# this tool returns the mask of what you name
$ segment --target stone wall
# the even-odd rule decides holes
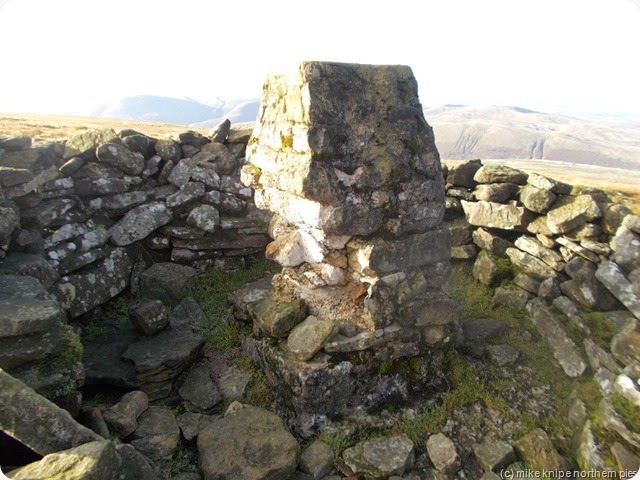
[[[640,407],[639,369],[640,349],[640,216],[636,215],[615,196],[596,189],[571,186],[534,173],[528,174],[506,166],[487,164],[474,160],[453,167],[446,172],[447,206],[446,223],[453,235],[452,257],[461,261],[473,261],[473,274],[477,280],[496,289],[492,305],[525,309],[542,338],[546,339],[554,357],[569,377],[592,376],[603,397],[598,413],[605,428],[619,435],[631,445],[637,445],[634,435],[627,429],[612,405],[611,395],[619,394]],[[603,464],[593,440],[584,404],[579,398],[574,398],[569,415],[573,427],[579,433],[577,442],[578,460],[584,468],[601,468]],[[604,346],[602,341],[602,328],[609,329],[611,340]],[[580,331],[581,342],[575,343],[569,334],[572,329]],[[505,282],[514,271],[518,273],[511,281]]]
[[[60,364],[65,352],[82,351],[78,338],[66,321],[83,315],[129,288],[134,295],[145,288],[145,277],[172,277],[156,279],[166,283],[160,298],[170,305],[180,302],[172,294],[186,295],[178,275],[188,275],[193,285],[195,271],[185,268],[151,270],[151,264],[166,262],[199,268],[236,268],[243,265],[247,256],[262,253],[268,241],[267,230],[270,214],[257,209],[253,202],[253,192],[238,181],[251,128],[231,128],[227,120],[206,136],[192,131],[185,131],[170,138],[155,139],[132,130],[114,131],[110,129],[87,132],[62,142],[35,145],[29,137],[0,138],[0,281],[0,313],[7,326],[0,333],[0,366],[40,391],[69,385],[70,379],[82,383],[84,376],[82,363]],[[39,368],[48,360],[55,366],[56,375]]]

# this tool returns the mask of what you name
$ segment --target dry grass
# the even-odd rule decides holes
[[[0,113],[0,137],[5,136],[25,135],[30,136],[36,141],[46,141],[63,140],[88,130],[99,128],[112,128],[117,131],[123,129],[131,128],[152,137],[163,138],[175,133],[192,130],[205,134],[209,133],[207,129],[195,128],[185,126],[124,119],[93,117],[66,116],[27,114]]]

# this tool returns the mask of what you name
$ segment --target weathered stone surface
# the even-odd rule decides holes
[[[571,465],[556,450],[546,432],[540,428],[537,428],[514,443],[515,450],[523,460],[539,469],[544,469],[550,471],[559,471],[568,469]]]
[[[32,389],[0,369],[0,392],[1,402],[3,406],[0,410],[0,429],[38,453],[44,455],[77,446],[87,442],[99,440],[99,436],[90,430],[74,421],[69,413],[38,394]]]
[[[508,248],[506,252],[507,255],[513,264],[525,273],[538,280],[541,281],[551,277],[556,277],[558,272],[546,264],[546,263],[530,254],[515,248]]]
[[[92,407],[87,405],[82,407],[78,420],[80,423],[89,428],[102,437],[106,439],[110,438],[111,434],[102,414],[102,410],[98,407]]]
[[[518,359],[520,355],[519,351],[513,347],[509,345],[490,345],[486,347],[486,350],[490,360],[498,366],[501,367],[515,363]]]
[[[461,203],[468,222],[473,225],[483,227],[504,229],[507,230],[516,229],[521,230],[525,228],[531,215],[524,208],[511,205],[483,201],[477,202],[468,202],[463,200]]]
[[[254,320],[254,325],[264,334],[278,338],[282,338],[306,317],[306,305],[300,300],[296,300],[289,302],[278,302],[269,297],[266,297],[254,303],[250,306],[250,313]]]
[[[63,198],[61,199],[55,199],[43,202],[35,207],[22,210],[20,215],[21,221],[23,227],[38,230],[51,226],[56,226],[65,223],[69,223],[64,221],[64,216],[77,204],[71,199]]]
[[[498,266],[497,259],[483,250],[478,256],[474,264],[472,273],[475,279],[487,286],[493,286],[499,279],[500,270]]]
[[[136,381],[140,384],[140,388],[149,394],[150,398],[161,396],[160,393],[155,394],[151,389],[154,385],[167,383],[170,390],[172,380],[180,374],[197,355],[204,343],[201,335],[193,333],[189,325],[176,328],[168,328],[151,337],[146,337],[130,345],[122,354],[122,358],[130,360],[134,363],[137,374]],[[163,387],[162,393],[167,394]]]
[[[134,472],[126,468],[115,444],[107,440],[94,441],[63,451],[49,454],[39,461],[14,470],[8,473],[8,478],[19,480],[49,480],[54,479],[77,480],[112,480],[119,478],[152,480],[158,478],[147,463],[144,476],[134,475]]]
[[[169,408],[163,407],[149,407],[139,418],[138,425],[133,435],[133,439],[130,444],[144,455],[154,461],[171,460],[173,454],[177,447],[180,436],[180,430],[176,421],[175,417]]]
[[[405,434],[392,437],[380,437],[361,442],[343,452],[343,459],[347,466],[355,473],[369,475],[375,478],[382,478],[392,475],[401,475],[413,465],[414,459],[414,444]]]
[[[167,197],[166,201],[167,207],[176,207],[196,200],[202,197],[205,192],[204,184],[197,182],[187,182],[180,186],[179,191]]]
[[[141,296],[151,299],[159,299],[173,305],[179,303],[196,284],[198,273],[194,268],[188,266],[175,264],[170,262],[160,262],[154,264],[148,269],[143,272],[140,279]]]
[[[24,276],[28,276],[36,278],[40,281],[44,290],[49,290],[60,278],[55,269],[41,255],[25,253],[11,252],[0,264],[0,274],[10,274]]]
[[[250,373],[235,367],[230,367],[220,377],[217,382],[218,387],[224,401],[226,402],[239,401],[243,399],[252,377]]]
[[[513,243],[498,236],[482,228],[478,228],[473,231],[472,237],[475,244],[482,249],[491,252],[493,252],[499,255],[505,255],[507,248],[513,247]]]
[[[8,152],[11,151],[19,151],[29,149],[32,145],[32,138],[29,136],[14,136],[7,138],[2,138],[0,141],[0,149]]]
[[[579,195],[574,197],[568,196],[558,198],[547,215],[547,223],[551,231],[555,234],[559,234],[568,232],[580,226],[589,221],[599,218],[602,214],[600,208],[591,195]]]
[[[132,302],[129,307],[129,317],[131,321],[137,329],[147,336],[153,335],[159,332],[169,325],[169,318],[164,305],[161,300],[155,300]]]
[[[640,297],[635,292],[632,285],[626,277],[624,272],[615,262],[609,261],[604,261],[598,268],[595,274],[596,278],[624,305],[628,308],[630,312],[634,314],[636,318],[640,319]]]
[[[303,451],[301,455],[299,469],[308,474],[315,480],[321,479],[330,472],[334,464],[334,455],[330,445],[320,440],[316,439]]]
[[[20,168],[0,167],[0,186],[5,187],[10,187],[31,181],[34,177],[30,170],[24,168]]]
[[[426,445],[428,454],[432,463],[437,470],[444,473],[453,474],[460,468],[460,458],[456,450],[454,443],[445,435],[441,433],[429,436]]]
[[[314,356],[324,345],[327,339],[332,335],[334,328],[333,321],[326,319],[320,319],[314,316],[310,316],[294,327],[289,335],[287,342],[287,346],[297,359],[304,361],[308,360]]]
[[[72,329],[67,324],[59,323],[47,330],[37,333],[26,335],[7,337],[0,337],[0,368],[12,371],[17,367],[33,362],[55,357],[78,343],[78,339]],[[0,315],[0,321],[4,320]]]
[[[173,328],[176,328],[180,326],[187,325],[196,331],[201,330],[208,322],[208,318],[197,301],[191,297],[187,297],[182,299],[178,305],[173,309],[170,315],[170,323]]]
[[[277,262],[286,267],[294,267],[304,263],[318,263],[323,260],[327,250],[319,241],[306,231],[297,229],[290,232],[278,235],[274,241],[268,245],[265,252],[265,256],[269,259]]]
[[[514,199],[519,190],[519,186],[512,183],[494,183],[490,184],[481,184],[476,187],[473,192],[473,193],[477,201],[482,201],[504,203],[511,199]]]
[[[479,183],[485,184],[500,183],[511,183],[521,185],[526,184],[528,175],[524,172],[504,165],[485,165],[478,170],[474,176],[474,180]]]
[[[554,180],[536,173],[530,173],[528,176],[527,183],[532,186],[541,189],[551,191],[557,194],[567,194],[571,192],[571,185]]]
[[[88,202],[88,207],[93,210],[106,210],[110,212],[124,212],[145,202],[148,197],[148,193],[141,191],[133,191],[120,194],[95,198]]]
[[[530,301],[527,305],[527,310],[536,328],[548,343],[554,356],[566,374],[571,377],[576,377],[581,375],[585,370],[587,366],[575,344],[567,335],[560,322],[542,299],[535,299]]]
[[[381,274],[394,272],[436,263],[448,260],[450,255],[450,232],[445,226],[425,232],[406,236],[402,239],[386,241],[378,238],[369,240],[361,238],[355,239],[346,245],[349,252],[349,264],[355,271],[365,274]],[[427,244],[431,248],[424,248]]]
[[[631,452],[620,443],[616,442],[611,448],[611,452],[614,456],[616,460],[618,467],[618,471],[637,472],[640,467],[640,457],[639,457]]]
[[[592,432],[592,425],[590,420],[586,420],[580,429],[578,430],[574,439],[574,449],[576,452],[576,459],[578,463],[583,470],[588,470],[592,469],[601,470],[605,469],[605,463],[599,452],[600,448]]]
[[[96,156],[100,162],[102,162],[119,169],[125,173],[131,175],[137,175],[141,173],[144,167],[144,158],[143,154],[131,151],[123,145],[112,143],[107,143],[99,146],[96,151]]]
[[[155,148],[156,152],[163,160],[168,161],[172,161],[176,162],[180,160],[182,156],[182,152],[180,148],[179,144],[172,140],[168,139],[159,139],[156,141]]]
[[[247,202],[239,198],[232,194],[212,190],[212,191],[205,193],[201,200],[204,203],[209,204],[217,208],[222,214],[233,215],[240,215],[244,214],[247,208]]]
[[[520,193],[520,200],[527,209],[535,212],[543,214],[547,213],[555,201],[557,196],[549,190],[537,188],[528,184]]]
[[[17,210],[8,205],[0,205],[0,252],[5,252],[8,250],[12,235],[15,230],[20,224]]]
[[[230,175],[236,171],[237,163],[234,157],[227,147],[221,143],[217,142],[212,142],[202,147],[201,151],[193,157],[193,161],[198,164],[205,164],[212,167],[217,173],[223,175]]]
[[[95,151],[99,145],[111,142],[119,142],[119,138],[113,129],[109,128],[105,129],[88,131],[75,136],[67,140],[65,147],[63,158],[68,159],[75,157],[81,157],[88,160],[95,158]]]
[[[222,143],[226,140],[231,128],[231,123],[229,119],[224,119],[215,126],[210,132],[208,136],[212,143],[213,142]]]
[[[117,245],[121,246],[130,244],[143,239],[155,230],[160,227],[167,224],[172,219],[172,215],[164,203],[157,202],[155,203],[149,203],[136,207],[131,210],[115,225],[110,230],[112,241]]]
[[[217,209],[210,205],[202,205],[192,209],[187,218],[187,223],[209,233],[215,232],[220,223],[220,216]]]
[[[624,270],[628,273],[636,269],[640,268],[640,234],[637,234],[623,226],[617,232],[611,243],[611,246],[615,253],[612,259]]]
[[[32,334],[51,329],[66,318],[58,302],[53,299],[43,288],[40,282],[35,278],[27,276],[9,275],[0,275],[0,337],[13,337]]]
[[[631,431],[624,421],[624,420],[616,410],[610,400],[606,397],[601,400],[598,408],[599,418],[604,428],[618,435],[629,444],[637,448],[640,448],[640,433],[638,433]]]
[[[632,318],[621,327],[613,338],[611,344],[611,352],[615,358],[619,360],[624,366],[640,359],[640,328],[637,321]]]
[[[148,395],[141,391],[131,391],[121,397],[117,404],[104,411],[103,415],[105,420],[117,434],[124,438],[129,436],[136,430],[138,423],[138,419],[143,412],[147,410],[149,403]]]
[[[540,287],[537,293],[538,296],[546,300],[551,301],[560,296],[562,293],[560,286],[557,280],[553,278],[548,279],[544,280],[540,283]]]
[[[198,413],[186,412],[177,416],[177,422],[184,438],[189,441],[193,440],[198,436],[199,432],[209,426],[216,417],[209,415],[200,414]]]
[[[63,306],[68,309],[70,315],[75,318],[114,297],[125,289],[129,283],[130,274],[133,267],[133,260],[128,251],[122,248],[115,248],[105,259],[88,272],[76,273],[63,277],[57,285],[57,294]]]
[[[446,179],[448,184],[470,188],[474,188],[477,183],[474,179],[474,176],[478,170],[483,166],[480,160],[471,160],[449,169],[448,174]]]
[[[510,286],[506,287],[497,287],[491,302],[492,307],[505,307],[520,310],[524,309],[528,301],[531,297],[531,294],[525,290],[517,287]]]
[[[222,400],[222,396],[210,375],[209,369],[205,366],[199,366],[190,371],[179,390],[180,397],[187,402],[187,409],[190,411],[206,411],[212,408]]]
[[[223,418],[217,418],[199,434],[197,442],[199,457],[199,465],[205,480],[224,478],[230,480],[274,480],[288,478],[297,469],[300,453],[300,448],[294,437],[285,429],[282,420],[274,414],[263,409],[247,405],[235,404],[234,408],[227,412]]]
[[[563,246],[568,250],[573,253],[593,263],[599,263],[599,257],[594,253],[580,245],[573,242],[563,237],[558,237],[556,240],[557,243]]]
[[[472,446],[473,451],[475,456],[483,470],[486,472],[496,471],[506,466],[515,460],[515,456],[513,448],[507,442],[498,440],[496,441],[487,441],[481,444],[477,443]]]
[[[532,255],[541,260],[552,268],[557,271],[562,271],[565,265],[560,254],[559,253],[544,246],[538,240],[528,236],[524,235],[515,240],[515,246],[521,250]]]
[[[508,325],[504,322],[488,318],[479,318],[466,323],[463,326],[464,340],[463,349],[476,357],[482,358],[483,356],[487,341],[504,333],[508,330]]]

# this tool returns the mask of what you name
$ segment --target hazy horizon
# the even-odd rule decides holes
[[[640,121],[640,97],[635,93],[640,82],[640,70],[634,60],[640,40],[640,6],[636,0],[614,0],[606,3],[596,0],[528,0],[520,2],[505,0],[435,0],[424,5],[398,0],[392,9],[335,0],[305,6],[291,0],[251,1],[221,6],[204,0],[149,0],[98,2],[75,0],[0,0],[0,44],[8,46],[3,53],[4,75],[0,81],[0,112],[87,115],[101,105],[109,105],[127,96],[154,95],[177,98],[188,97],[209,105],[217,98],[258,98],[266,73],[310,59],[363,63],[410,64],[418,81],[421,101],[426,108],[450,104],[479,105],[507,105],[583,118],[613,118]]]

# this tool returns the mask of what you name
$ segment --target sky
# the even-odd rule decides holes
[[[619,116],[640,121],[640,0],[396,0],[389,2],[350,0],[275,0],[224,2],[207,0],[0,0],[0,111],[57,114],[86,114],[127,95],[156,95],[192,98],[210,104],[218,97],[259,98],[263,81],[269,72],[291,67],[301,60],[326,60],[346,62],[411,65],[418,81],[421,103],[430,107],[446,104],[511,105],[549,112]]]

